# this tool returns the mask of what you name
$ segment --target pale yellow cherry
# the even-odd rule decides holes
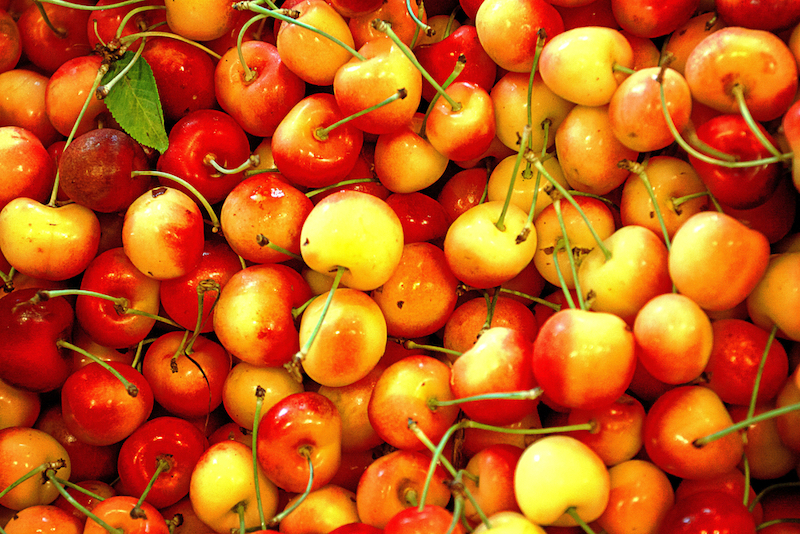
[[[185,38],[198,41],[209,41],[221,37],[230,31],[234,26],[238,17],[238,11],[234,9],[233,4],[230,0],[169,0],[165,3],[166,9],[166,20],[171,31]]]
[[[509,72],[497,81],[491,90],[490,95],[494,103],[496,126],[496,134],[503,144],[517,152],[519,139],[528,120],[528,95],[529,73],[519,73]],[[545,84],[540,75],[534,77],[530,100],[531,128],[531,149],[538,154],[542,150],[545,140],[545,133],[547,133],[547,147],[551,147],[555,141],[555,133],[561,123],[575,104],[557,95]],[[544,129],[547,121],[547,130]]]
[[[351,190],[334,193],[322,199],[309,214],[301,230],[301,254],[308,267],[321,273],[335,273],[340,266],[346,269],[342,277],[342,283],[348,287],[368,291],[377,288],[388,280],[399,263],[403,251],[404,241],[402,226],[394,210],[384,201],[370,194]]]
[[[0,213],[0,250],[10,265],[19,272],[31,277],[54,281],[66,280],[82,273],[97,253],[100,239],[100,222],[93,211],[77,203],[73,203],[58,207],[53,207],[25,197],[19,197],[7,203]]]
[[[572,526],[578,524],[566,511],[571,508],[586,524],[596,520],[605,510],[610,495],[610,479],[608,471],[601,458],[589,447],[573,437],[562,435],[551,435],[540,439],[526,448],[517,464],[514,480],[516,498],[523,514],[534,523],[541,525]]]
[[[615,29],[596,26],[586,26],[568,30],[551,38],[543,48],[539,62],[539,71],[544,81],[553,92],[574,103],[589,106],[600,106],[608,103],[619,85],[628,75],[614,67],[632,68],[634,60],[632,47],[624,35]]]
[[[505,158],[499,162],[490,175],[487,193],[487,200],[492,201],[504,201],[509,191],[509,187],[516,161],[516,155]],[[530,173],[526,175],[524,161],[518,168],[512,192],[511,202],[526,212],[530,211],[536,186],[537,169],[531,168]],[[552,199],[548,193],[553,191],[554,187],[548,179],[542,175],[539,179],[538,192],[534,214],[534,219],[547,206],[552,203]],[[570,189],[557,158],[552,157],[542,161],[543,165],[549,176],[566,189]]]
[[[332,85],[337,69],[352,58],[351,53],[339,44],[320,34],[296,24],[282,22],[276,35],[276,45],[282,61],[288,68],[307,83],[322,86]],[[301,15],[295,20],[309,25],[337,39],[351,48],[354,48],[354,40],[350,29],[344,18],[324,0],[303,0],[291,7]]]
[[[448,264],[456,278],[475,288],[488,288],[498,286],[519,274],[532,261],[537,245],[536,229],[527,227],[527,213],[516,205],[509,204],[501,225],[498,227],[504,205],[504,201],[491,201],[476,205],[459,216],[451,225],[445,237],[444,249]],[[525,239],[518,239],[522,233]]]

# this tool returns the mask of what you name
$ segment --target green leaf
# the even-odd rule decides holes
[[[105,99],[106,105],[114,118],[128,135],[140,143],[162,153],[168,148],[168,136],[166,132],[163,113],[154,76],[150,67],[143,57],[139,57],[130,68],[112,87]],[[112,63],[108,73],[102,78],[102,84],[106,84],[118,76],[136,55],[128,50],[121,59]]]

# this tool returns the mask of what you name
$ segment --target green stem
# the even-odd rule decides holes
[[[164,37],[178,40],[196,47],[205,52],[217,60],[221,59],[222,56],[211,49],[205,46],[200,43],[173,33],[147,30],[147,31],[134,33],[121,38],[120,40],[123,45],[133,42],[140,38],[155,37]]]
[[[171,462],[166,458],[171,458],[171,455],[159,455],[157,459],[157,467],[153,475],[144,490],[131,513],[132,515],[138,512],[141,512],[141,507],[156,481],[161,474],[170,470],[171,468]]]
[[[263,247],[267,247],[275,251],[283,254],[291,258],[298,260],[302,260],[301,256],[290,251],[281,246],[274,243],[268,238],[262,234],[258,234],[256,237],[256,242],[259,246]]]
[[[617,63],[614,63],[612,67],[612,71],[617,72],[621,72],[630,75],[635,73],[636,71],[633,69]]]
[[[574,199],[572,194],[568,191],[550,175],[544,167],[539,158],[531,151],[527,151],[524,157],[533,163],[534,167],[541,172],[541,173],[561,195],[564,198],[577,210],[596,242],[598,246],[603,253],[607,261],[611,259],[611,253],[605,245],[603,241],[599,236],[594,228],[590,223],[585,213],[578,203]]]
[[[269,526],[272,527],[277,525],[292,512],[307,498],[311,491],[313,485],[314,475],[314,466],[307,446],[303,446],[298,452],[307,459],[309,474],[309,478],[307,486],[302,494],[295,500],[293,504],[277,515],[270,520]]]
[[[788,153],[777,156],[755,160],[743,161],[724,161],[707,155],[700,152],[686,142],[678,131],[667,109],[666,97],[662,78],[659,85],[662,113],[665,119],[665,121],[675,140],[687,153],[703,162],[728,168],[746,168],[781,162],[793,158],[793,153]]]
[[[752,502],[748,506],[749,511],[752,512],[757,504],[761,501],[766,494],[773,491],[783,489],[800,488],[800,481],[794,481],[790,482],[776,483],[766,487],[758,493]]]
[[[429,398],[426,404],[431,411],[435,411],[436,408],[443,406],[450,406],[459,405],[464,403],[491,400],[533,400],[538,398],[543,394],[543,390],[539,387],[529,390],[506,392],[496,392],[477,395],[444,401],[433,398]]]
[[[743,453],[742,456],[743,471],[744,477],[744,488],[743,503],[746,508],[749,502],[749,494],[751,487],[751,474],[749,461],[747,455]],[[742,435],[743,441],[745,440],[744,434]]]
[[[115,297],[94,291],[77,289],[63,289],[59,290],[39,290],[29,302],[37,302],[62,296],[85,296],[99,298],[113,303],[116,313],[123,314],[137,315],[158,321],[163,323],[180,329],[182,327],[170,319],[162,317],[140,310],[128,307],[130,303],[128,299],[123,297]]]
[[[63,39],[67,38],[67,33],[62,29],[56,28],[50,19],[40,0],[33,0],[33,2],[39,12],[42,19],[45,24],[58,38]]]
[[[353,114],[338,121],[331,125],[324,128],[317,128],[312,135],[319,141],[327,141],[329,137],[330,132],[336,128],[366,114],[387,105],[399,100],[405,99],[408,93],[405,88],[400,88],[393,94],[382,101],[367,108],[361,110]]]
[[[84,349],[64,340],[58,340],[56,343],[57,346],[69,349],[75,351],[103,367],[105,369],[117,378],[122,384],[131,398],[132,397],[136,397],[139,391],[136,385],[135,385],[126,379],[115,369],[105,361],[90,353]]]
[[[439,352],[456,356],[460,356],[462,353],[458,351],[432,345],[422,344],[415,342],[411,340],[406,340],[403,344],[404,348],[409,350],[416,349],[428,350],[436,352]]]
[[[465,67],[466,63],[466,57],[464,54],[460,54],[451,73],[442,85],[443,90],[452,84]],[[427,139],[426,134],[426,130],[428,119],[434,108],[435,104],[438,100],[440,93],[437,92],[433,97],[427,108],[420,127],[419,136],[424,139]]]
[[[759,422],[783,415],[800,409],[800,403],[794,403],[779,408],[773,409],[743,420],[719,431],[695,440],[693,443],[697,448],[702,447],[712,442],[722,438],[732,433],[746,428]]]
[[[140,171],[132,171],[131,176],[148,175],[164,178],[175,182],[181,185],[194,195],[204,208],[209,216],[212,226],[212,233],[218,233],[220,228],[220,221],[207,199],[190,183],[184,179],[166,172],[154,170],[144,170]]]
[[[486,292],[484,296],[487,306],[487,311],[486,318],[482,326],[477,335],[479,337],[484,333],[491,328],[493,317],[500,294],[499,287],[495,289],[491,300]]]
[[[300,378],[300,368],[314,341],[317,337],[330,307],[333,300],[333,295],[338,287],[347,268],[340,265],[336,270],[336,275],[333,279],[333,283],[320,313],[317,323],[306,341],[297,353],[292,359],[292,361],[286,364],[287,370],[296,378]]]
[[[800,524],[800,518],[779,518],[772,520],[763,522],[756,527],[756,531],[759,531],[765,528],[772,526],[786,523],[795,524]]]
[[[4,273],[5,272],[0,271],[0,280],[2,280],[4,286],[3,289],[4,292],[9,293],[14,290],[14,286],[13,277],[16,271],[12,266],[8,274]]]
[[[310,25],[283,14],[278,10],[269,9],[250,1],[238,2],[234,5],[239,5],[246,6],[245,8],[257,13],[269,16],[288,23],[295,24],[303,28],[318,34],[332,41],[346,50],[352,55],[362,61],[366,61],[366,58],[357,51],[337,38]]]
[[[772,328],[768,337],[759,365],[755,379],[747,412],[746,419],[751,419],[754,415],[756,407],[759,389],[765,366],[767,359],[778,330],[777,323]]]
[[[348,185],[363,183],[367,183],[378,182],[378,179],[368,178],[360,178],[356,179],[345,180],[335,184],[306,192],[305,195],[310,198],[318,194],[323,193],[332,189],[336,189]]]
[[[782,153],[768,140],[752,116],[747,105],[744,92],[745,90],[744,86],[736,82],[732,88],[732,92],[737,102],[740,113],[748,126],[752,132],[763,146],[775,157],[782,157]]]
[[[45,472],[46,476],[64,498],[73,506],[90,519],[94,521],[110,534],[125,534],[124,530],[122,529],[115,528],[111,526],[81,504],[71,495],[66,490],[58,481],[53,470],[49,469]]]
[[[577,525],[581,527],[586,534],[595,534],[594,530],[579,516],[575,507],[570,507],[564,512],[568,515],[573,518]]]
[[[105,498],[77,484],[67,480],[56,477],[55,478],[58,482],[64,486],[77,491],[86,495],[95,500],[102,502]]]
[[[318,295],[314,295],[301,305],[298,307],[292,309],[292,314],[294,320],[300,317],[304,311],[312,302],[318,298]]]
[[[431,27],[420,20],[420,16],[424,13],[424,9],[422,0],[418,6],[419,16],[412,8],[410,0],[406,0],[406,6],[408,14],[415,24],[416,26],[414,37],[411,44],[411,48],[413,49],[418,37],[420,30],[425,32],[426,36],[430,37],[435,34],[435,30]]]
[[[142,2],[144,0],[125,0],[117,3],[102,5],[90,5],[78,4],[61,0],[38,0],[42,3],[50,4],[73,9],[85,11],[92,11],[109,10],[121,7],[124,7]]]
[[[508,189],[503,207],[499,217],[495,224],[496,228],[503,233],[506,229],[504,220],[508,210],[512,198],[517,175],[525,153],[528,149],[528,146],[531,135],[531,127],[528,123],[524,128],[520,140],[520,148],[517,154],[509,182]]]
[[[187,355],[193,354],[193,346],[196,340],[199,336],[203,326],[203,317],[205,314],[205,292],[214,291],[217,296],[211,306],[209,313],[209,318],[211,317],[210,313],[216,305],[221,288],[220,283],[212,279],[204,279],[199,282],[196,288],[198,309],[197,318],[193,332],[184,350]]]
[[[41,473],[45,472],[49,469],[57,469],[66,466],[66,461],[62,459],[55,462],[46,462],[34,468],[2,490],[0,493],[0,499],[12,490],[27,480]]]
[[[129,11],[121,20],[115,35],[116,40],[122,38],[122,33],[129,20],[138,14],[144,12],[154,10],[164,10],[167,8],[163,5],[146,5],[137,7]],[[104,6],[107,10],[109,8]]]
[[[560,250],[564,250],[567,254],[571,254],[571,251],[567,249],[562,239],[553,249],[553,263],[560,286],[570,309],[575,309],[576,307],[575,303],[571,295],[570,290],[567,284],[560,267],[560,263],[558,260],[558,254]]]
[[[269,18],[267,14],[262,14],[250,18],[243,26],[238,33],[237,38],[236,48],[240,64],[244,74],[243,78],[245,84],[251,83],[256,77],[258,74],[250,69],[244,57],[242,46],[243,40],[249,27],[263,19]]]
[[[557,199],[554,203],[554,207],[561,231],[563,236],[565,252],[567,256],[569,263],[573,281],[573,285],[575,289],[578,301],[578,305],[581,310],[587,310],[586,305],[579,282],[576,263],[561,209],[561,199]],[[554,252],[554,265],[558,265],[558,257],[557,252]]]
[[[618,167],[625,169],[633,173],[637,174],[644,185],[648,193],[661,228],[667,250],[670,251],[671,244],[667,228],[661,210],[651,183],[646,173],[645,166],[634,161],[625,159],[618,163]]]
[[[699,192],[686,195],[681,197],[673,198],[671,200],[673,207],[676,208],[682,204],[691,200],[705,196],[709,196],[709,191],[705,191]]]
[[[64,149],[69,146],[74,138],[80,124],[93,98],[96,98],[96,90],[109,68],[108,64],[102,63],[99,68],[96,76],[91,87],[87,93],[87,97],[65,142]],[[59,188],[60,178],[60,174],[57,168],[55,178],[50,198],[47,205],[51,207],[55,207]]]
[[[398,47],[411,62],[420,72],[423,76],[449,104],[453,112],[457,112],[461,110],[462,104],[452,99],[446,92],[439,83],[435,81],[432,77],[422,66],[405,44],[400,40],[392,29],[391,24],[387,21],[376,19],[370,23],[374,29],[387,35]]]
[[[266,530],[267,526],[262,501],[259,485],[257,451],[257,441],[258,429],[260,422],[263,402],[266,391],[259,385],[257,385],[255,394],[256,396],[256,406],[252,434],[252,440],[251,445],[254,482],[255,492],[256,496],[260,523],[262,530]]]
[[[232,175],[244,172],[251,167],[259,165],[260,159],[258,155],[253,154],[249,156],[247,160],[238,166],[232,169],[227,169],[221,166],[212,156],[203,161],[212,167],[221,174]]]

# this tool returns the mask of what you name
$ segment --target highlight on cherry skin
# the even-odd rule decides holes
[[[445,534],[483,532],[542,534],[796,533],[800,522],[800,163],[800,10],[793,1],[693,0],[0,0],[0,534],[249,534]]]

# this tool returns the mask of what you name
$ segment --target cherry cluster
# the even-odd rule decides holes
[[[800,3],[790,0],[296,0],[0,0],[0,326],[0,534],[51,532],[62,534],[193,534],[262,532],[359,534],[544,533],[798,533],[800,526],[800,228],[797,222],[800,136]]]

